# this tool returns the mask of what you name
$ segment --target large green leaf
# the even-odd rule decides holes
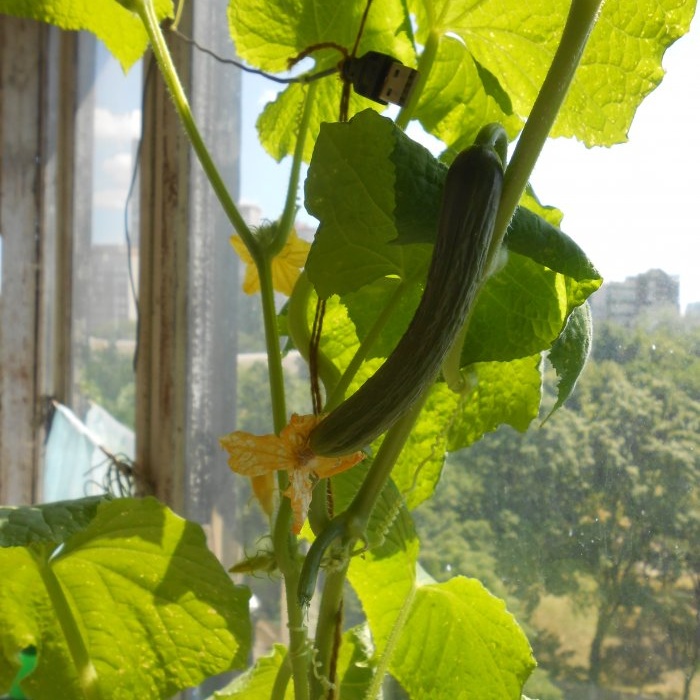
[[[696,0],[619,0],[615,2],[605,2],[597,25],[593,31],[568,95],[550,136],[574,136],[587,145],[609,145],[626,141],[628,131],[637,108],[643,99],[656,88],[663,78],[662,57],[667,48],[688,31],[696,6]]]
[[[306,207],[321,223],[307,260],[306,270],[320,297],[348,293],[385,276],[394,275],[409,281],[421,277],[427,269],[430,253],[429,246],[401,246],[390,243],[398,234],[394,220],[396,164],[396,150],[413,151],[415,144],[398,130],[391,121],[378,115],[373,110],[365,110],[346,124],[324,124],[318,139],[306,183]]]
[[[427,79],[415,113],[424,129],[440,139],[452,149],[458,151],[472,143],[480,128],[486,123],[500,122],[512,137],[522,127],[522,119],[513,113],[510,97],[503,89],[495,76],[478,62],[460,38],[455,35],[448,35],[441,38],[434,63]],[[498,87],[498,95],[483,79],[491,76],[493,85]],[[507,105],[504,99],[497,99],[499,94],[507,98]],[[510,112],[504,112],[503,107],[510,107]]]
[[[5,574],[0,593],[0,627],[3,631],[2,668],[16,669],[16,652],[33,644],[39,651],[37,669],[23,685],[33,699],[55,698],[56,687],[65,691],[67,697],[82,697],[76,670],[64,635],[65,625],[59,625],[60,613],[74,620],[95,671],[101,698],[166,697],[185,687],[194,686],[209,676],[244,665],[249,647],[248,590],[235,586],[207,546],[200,526],[182,519],[152,498],[142,500],[124,499],[102,502],[94,513],[94,503],[86,501],[84,516],[74,514],[72,520],[84,527],[54,529],[63,540],[58,549],[49,537],[28,547],[11,546],[0,550],[0,566]],[[37,508],[29,508],[25,520],[37,520]],[[42,514],[44,521],[50,521],[51,506],[46,506]],[[46,580],[56,580],[58,589],[47,587]],[[3,670],[0,682],[8,684]]]
[[[110,498],[105,496],[95,496],[69,501],[64,501],[25,507],[0,507],[0,547],[22,547],[40,543],[59,545],[72,535],[85,528],[95,516],[99,505]]]
[[[126,70],[141,57],[145,50],[148,42],[147,34],[141,21],[137,15],[129,11],[116,0],[95,0],[76,2],[76,0],[0,0],[0,13],[33,19],[52,24],[66,30],[88,30],[101,39],[114,57],[118,59],[123,69]],[[159,20],[173,16],[173,0],[146,0],[152,3]]]
[[[505,422],[520,431],[525,431],[538,414],[541,396],[541,374],[540,370],[541,356],[537,354],[532,356],[505,362],[492,362],[476,363],[468,368],[475,388],[468,396],[460,399],[461,408],[449,426],[448,449],[452,451],[468,446],[479,440],[486,433],[494,430]],[[441,390],[448,393],[447,386]]]
[[[507,361],[549,349],[563,329],[571,311],[600,286],[602,280],[597,274],[591,279],[586,277],[579,283],[527,257],[510,252],[505,265],[488,280],[481,293],[471,319],[468,332],[462,352],[462,367],[475,362]]]
[[[411,510],[432,496],[442,473],[446,452],[466,447],[505,423],[523,432],[539,412],[541,383],[539,355],[510,362],[477,363],[468,368],[468,381],[474,388],[462,396],[450,390],[445,383],[439,382],[432,387],[428,399],[410,436],[392,472],[392,477]]]
[[[435,63],[415,115],[427,129],[457,151],[469,144],[482,123],[494,120],[502,121],[512,136],[520,119],[527,117],[553,58],[570,4],[567,0],[536,0],[527,3],[492,0],[465,2],[454,0],[413,0],[408,4],[417,16],[417,37],[420,42],[438,41]],[[637,106],[662,78],[661,59],[666,48],[687,30],[695,8],[695,0],[622,0],[604,4],[599,22],[594,30],[569,94],[551,135],[575,136],[588,145],[607,145],[624,141]],[[511,117],[504,95],[508,96],[513,113]]]
[[[270,700],[275,680],[286,655],[286,648],[280,644],[275,644],[270,654],[259,658],[253,665],[224,688],[214,693],[211,699],[222,700]],[[286,700],[293,700],[294,696],[293,687],[290,683],[285,694]]]
[[[507,612],[503,601],[493,596],[476,580],[457,576],[447,582],[419,585],[415,591],[405,624],[391,659],[390,670],[413,700],[452,700],[456,698],[478,698],[482,700],[520,700],[522,689],[535,664],[527,639],[511,614]]]
[[[228,15],[231,33],[239,54],[251,64],[268,71],[283,71],[287,69],[287,62],[311,47],[320,43],[331,42],[352,50],[367,0],[350,0],[340,3],[330,3],[324,0],[231,0]],[[410,25],[403,0],[376,0],[368,17],[359,48],[359,56],[371,49],[387,53],[407,64],[415,64]],[[280,159],[294,150],[305,88],[298,84],[290,86],[266,107],[257,124],[262,145],[276,158]],[[336,121],[339,115],[341,83],[336,75],[320,80],[310,124],[311,136],[304,156],[308,161],[320,123]],[[309,54],[315,61],[315,68],[321,70],[337,65],[343,55],[337,50],[326,48]],[[350,106],[350,115],[372,104],[379,110],[380,105],[353,95]]]
[[[381,543],[373,547],[361,557],[354,557],[350,566],[348,577],[360,600],[371,630],[377,656],[381,657],[385,649],[395,624],[400,618],[405,607],[409,603],[415,584],[415,575],[419,544],[410,516],[405,508],[401,508],[384,533]]]

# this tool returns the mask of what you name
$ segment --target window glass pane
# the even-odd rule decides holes
[[[99,404],[120,421],[133,426],[134,402],[133,356],[135,351],[136,313],[136,285],[138,277],[138,194],[135,165],[141,128],[142,77],[140,62],[125,75],[119,65],[98,41],[95,56],[92,179],[90,186],[92,204],[89,269],[85,292],[89,299],[86,322],[88,341],[86,348],[82,348],[86,358],[80,377],[80,388],[86,398]]]
[[[100,42],[88,35],[79,36],[78,92],[80,96],[76,120],[75,224],[73,234],[72,394],[69,406],[55,405],[44,457],[44,501],[73,498],[110,489],[120,494],[130,487],[128,481],[120,481],[114,454],[127,471],[134,456],[134,374],[133,361],[136,345],[138,250],[138,191],[134,167],[141,129],[141,67],[139,63],[126,75]]]

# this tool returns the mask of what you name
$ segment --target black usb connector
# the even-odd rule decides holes
[[[370,51],[358,58],[349,58],[343,63],[342,74],[345,79],[352,83],[355,91],[359,94],[382,104],[392,103],[401,106],[405,105],[409,98],[419,72],[406,66],[391,56],[374,51]]]

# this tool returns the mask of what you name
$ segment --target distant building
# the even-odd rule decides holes
[[[655,269],[629,278],[622,282],[606,282],[591,298],[591,308],[595,320],[608,320],[619,324],[628,326],[640,323],[651,323],[671,316],[676,317],[680,315],[679,292],[679,277],[669,275],[661,270]]]
[[[262,210],[258,205],[251,203],[240,203],[238,207],[242,217],[246,224],[251,227],[259,227],[262,221]]]
[[[128,321],[132,321],[136,319],[135,306],[130,284],[128,266],[128,252],[127,245],[93,245],[90,252],[89,302],[88,313],[88,334],[92,336],[110,335],[110,330]],[[132,250],[132,264],[135,278],[138,274],[138,255]]]
[[[700,325],[700,302],[694,302],[690,303],[686,306],[684,318],[686,322],[691,323],[695,325]]]

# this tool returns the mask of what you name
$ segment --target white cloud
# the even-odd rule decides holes
[[[260,94],[257,103],[259,108],[262,108],[269,103],[275,101],[282,90],[280,89],[267,89]]]
[[[95,118],[94,127],[95,137],[99,139],[108,139],[114,141],[119,141],[130,142],[135,139],[139,139],[141,128],[141,109],[136,109],[122,113],[115,113],[103,108],[99,107],[95,109]]]
[[[127,193],[127,188],[115,188],[102,189],[94,192],[93,197],[93,206],[96,208],[123,211],[126,203]]]
[[[133,158],[131,152],[119,152],[103,161],[102,166],[102,170],[109,178],[113,185],[123,187],[126,192],[131,180],[133,171]]]

